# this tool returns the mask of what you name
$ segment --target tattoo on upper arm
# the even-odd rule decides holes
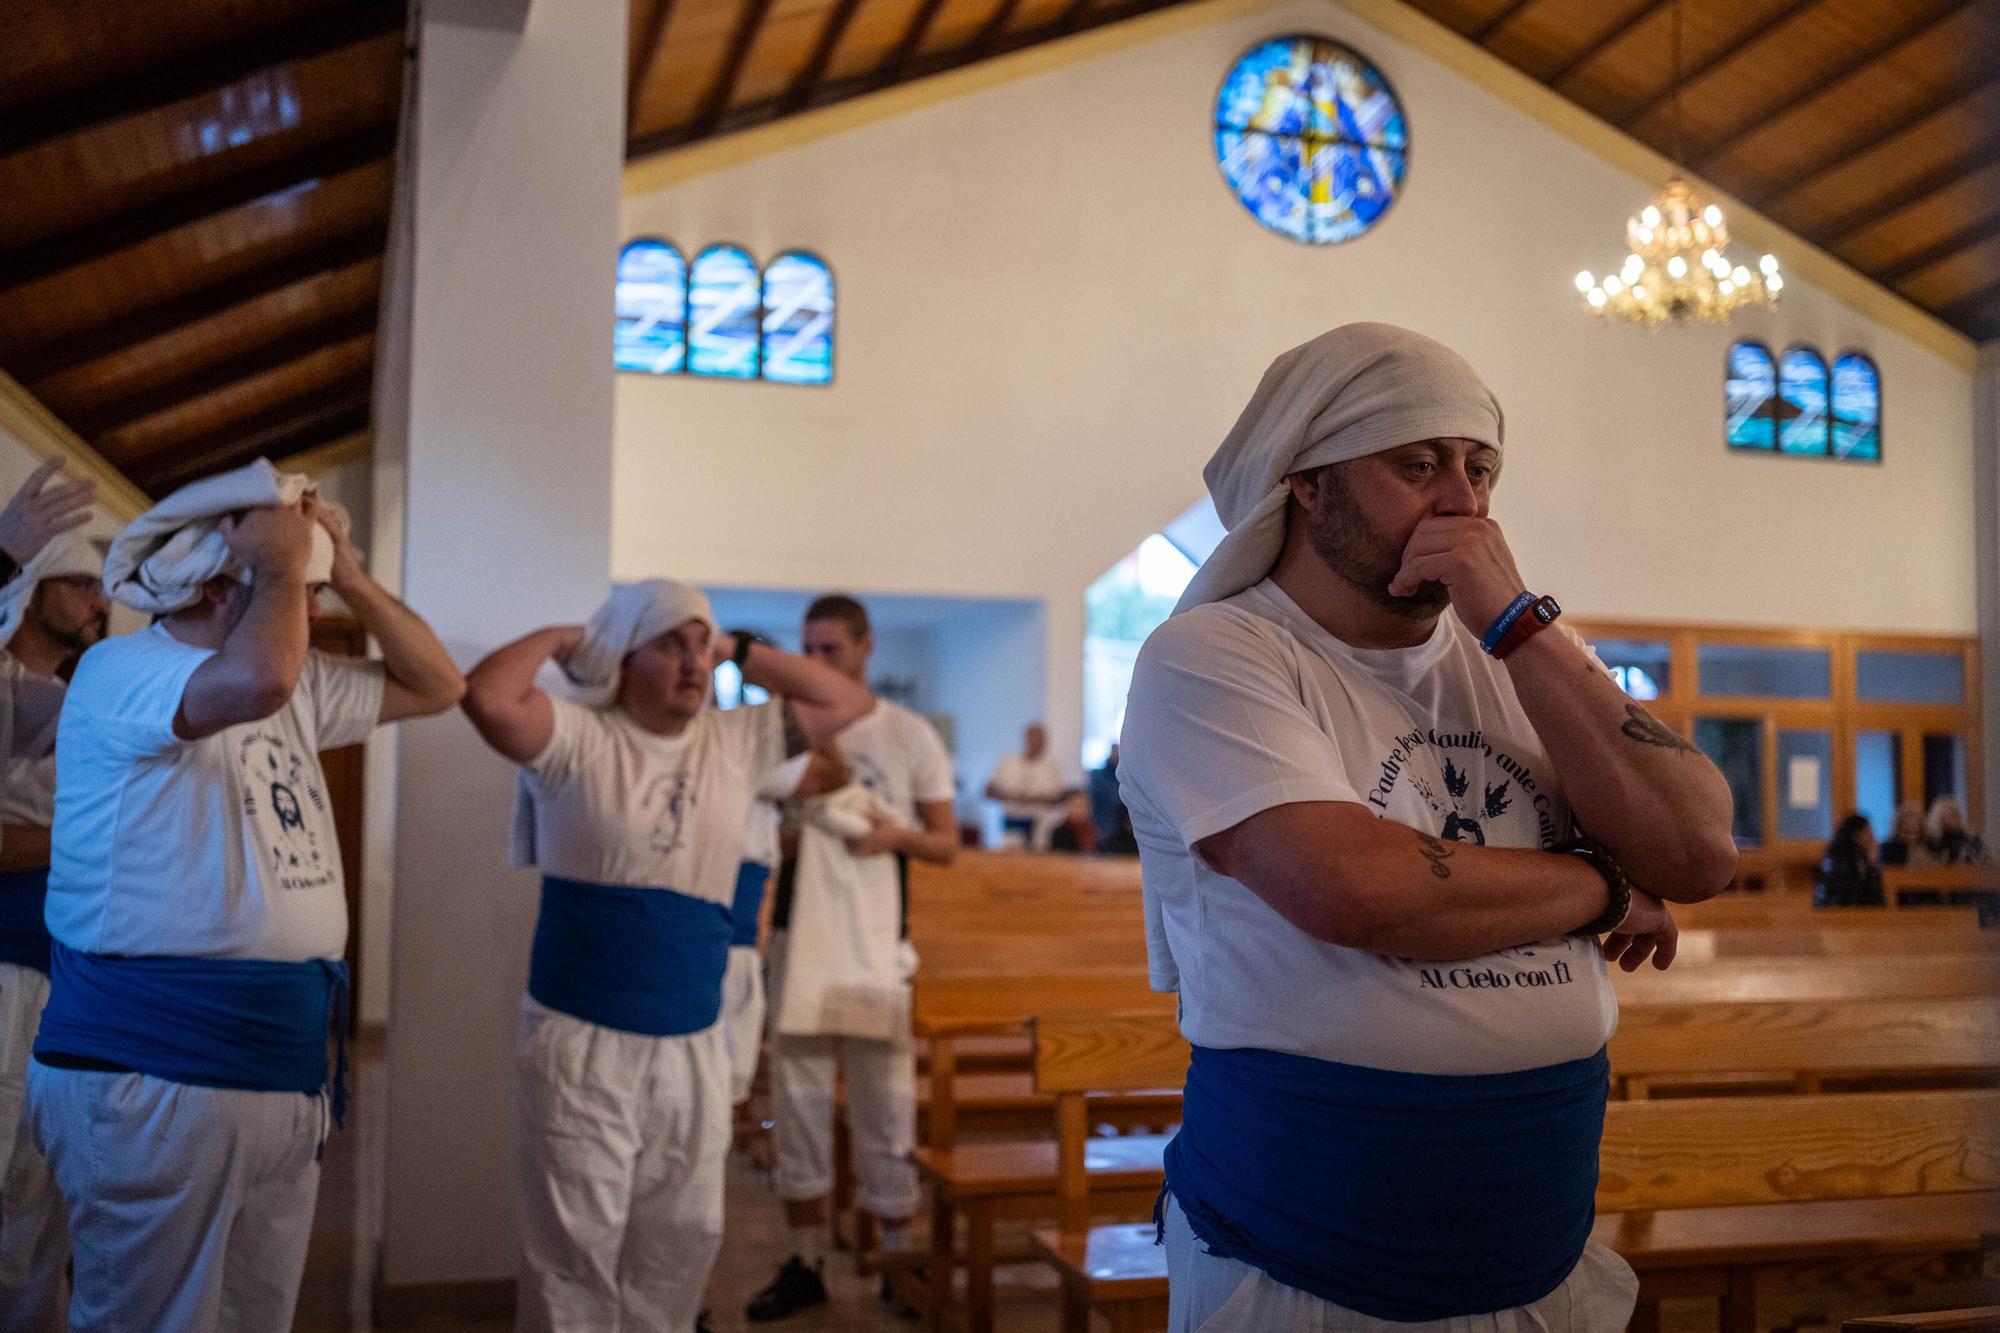
[[[1626,707],[1627,720],[1620,729],[1624,735],[1639,743],[1682,753],[1697,753],[1696,748],[1655,718],[1640,706],[1628,703]]]
[[[1453,848],[1448,844],[1435,837],[1420,830],[1415,830],[1422,854],[1430,864],[1431,873],[1438,878],[1445,879],[1450,877],[1451,871],[1445,863],[1453,854]]]

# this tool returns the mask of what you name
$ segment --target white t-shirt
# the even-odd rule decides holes
[[[839,732],[835,742],[852,769],[852,780],[876,795],[905,827],[921,828],[916,805],[955,799],[954,775],[951,759],[934,727],[922,715],[887,700],[878,699],[871,711]]]
[[[45,827],[52,825],[55,793],[55,767],[54,746],[60,703],[67,686],[61,679],[33,673],[12,656],[0,650],[0,697],[6,701],[0,709],[10,715],[17,711],[10,705],[24,692],[39,696],[44,701],[34,708],[21,710],[24,727],[16,734],[10,721],[5,727],[10,736],[0,745],[0,822]],[[53,698],[57,708],[48,708],[46,700]],[[31,723],[27,718],[30,711],[37,716]]]
[[[1035,760],[1016,754],[1004,758],[996,767],[988,785],[1008,796],[1021,799],[1002,799],[1002,810],[1009,819],[1036,819],[1047,813],[1051,805],[1061,799],[1069,785],[1052,759],[1045,754]]]
[[[348,928],[339,846],[318,752],[362,742],[379,721],[385,676],[381,663],[309,652],[293,697],[272,716],[189,742],[176,737],[172,726],[189,678],[213,651],[184,644],[157,624],[140,632],[103,641],[84,654],[69,687],[57,736],[57,787],[47,921],[54,937],[71,948],[109,954],[196,956],[294,961],[341,956]]]
[[[774,702],[730,710],[703,709],[678,736],[662,736],[638,726],[620,708],[591,709],[567,700],[553,699],[554,727],[549,743],[526,767],[534,810],[536,859],[547,874],[593,883],[665,889],[731,907],[752,800],[767,774],[785,760],[781,704]]]
[[[1268,580],[1234,597],[1172,617],[1149,637],[1136,662],[1122,739],[1119,778],[1141,853],[1155,986],[1181,991],[1181,1029],[1192,1042],[1210,1047],[1270,1049],[1376,1068],[1432,1073],[1497,1073],[1544,1066],[1593,1055],[1616,1026],[1616,1002],[1594,943],[1587,938],[1553,938],[1457,963],[1411,961],[1334,946],[1308,937],[1238,882],[1216,872],[1190,853],[1191,846],[1266,809],[1297,802],[1346,801],[1441,838],[1504,847],[1543,848],[1571,835],[1570,812],[1554,771],[1505,673],[1450,611],[1427,642],[1409,649],[1363,650],[1333,639]]]

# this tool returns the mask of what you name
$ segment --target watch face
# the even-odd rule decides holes
[[[1536,618],[1544,625],[1551,623],[1560,615],[1561,609],[1558,603],[1551,597],[1545,596],[1536,602],[1531,609]]]

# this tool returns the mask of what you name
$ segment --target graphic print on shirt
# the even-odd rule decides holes
[[[336,879],[336,871],[322,833],[330,807],[319,785],[318,766],[296,750],[285,736],[274,730],[251,728],[238,745],[237,759],[243,783],[244,814],[261,831],[272,884],[282,890],[307,890],[325,887]]]
[[[1500,840],[1498,845],[1551,847],[1559,840],[1554,801],[1538,787],[1533,771],[1523,762],[1496,747],[1477,729],[1465,733],[1415,730],[1397,737],[1390,751],[1379,763],[1377,780],[1364,799],[1384,814],[1403,780],[1437,820],[1437,836],[1444,840],[1487,846],[1489,828],[1511,814],[1518,819],[1530,808],[1534,812],[1536,841]],[[1429,774],[1434,763],[1436,778]]]
[[[652,826],[647,838],[651,850],[664,857],[682,847],[688,816],[696,800],[690,790],[688,771],[684,768],[673,775],[659,774],[650,781],[640,801],[640,808],[651,820]]]
[[[889,788],[887,775],[875,759],[865,754],[847,753],[844,757],[852,771],[854,781],[866,790],[885,796]]]

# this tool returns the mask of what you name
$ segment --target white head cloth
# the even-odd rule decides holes
[[[259,459],[240,468],[188,484],[133,520],[117,537],[105,559],[104,582],[109,597],[142,613],[163,614],[194,605],[208,579],[221,575],[247,578],[247,572],[234,562],[219,528],[222,518],[245,509],[290,505],[314,487],[305,474],[279,473],[268,460]],[[331,574],[334,548],[331,537],[316,525],[305,580],[308,584],[327,582]],[[337,511],[337,521],[345,521],[344,511]]]
[[[581,642],[563,669],[566,688],[577,702],[591,708],[607,708],[617,699],[625,657],[647,642],[691,620],[699,620],[716,633],[717,628],[708,599],[699,588],[673,580],[655,579],[617,584],[587,622]],[[534,793],[529,773],[524,769],[518,774],[509,832],[508,855],[511,865],[525,867],[539,864],[535,833]]]
[[[1260,582],[1275,564],[1284,542],[1288,475],[1429,439],[1466,438],[1501,449],[1504,422],[1497,399],[1462,357],[1430,338],[1388,324],[1360,323],[1339,327],[1281,355],[1272,363],[1237,422],[1204,469],[1203,478],[1228,534],[1199,569],[1175,611],[1230,597]]]
[[[714,633],[719,631],[706,595],[697,587],[666,578],[615,584],[609,597],[597,608],[586,625],[582,641],[563,669],[572,698],[589,707],[607,707],[617,698],[624,658],[642,645],[693,619],[702,622]]]
[[[37,586],[46,579],[68,577],[101,578],[103,571],[103,560],[96,545],[80,531],[70,530],[59,534],[47,543],[0,592],[0,649],[9,644],[23,624]]]

